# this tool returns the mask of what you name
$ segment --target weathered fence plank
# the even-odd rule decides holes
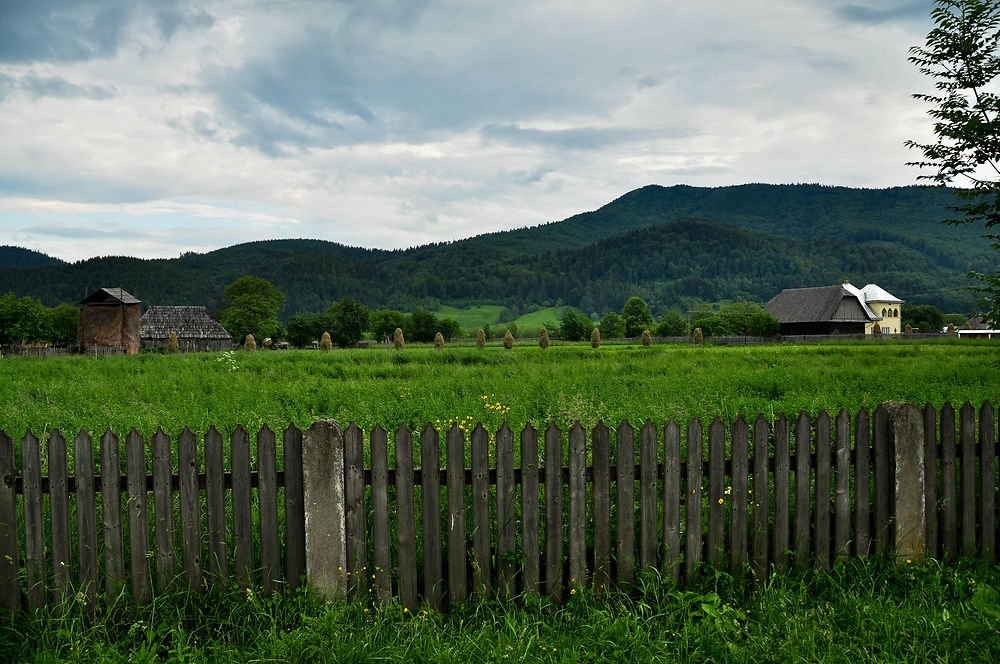
[[[694,578],[702,558],[702,514],[703,492],[702,478],[703,474],[703,430],[697,418],[692,418],[687,427],[687,465],[685,499],[685,578],[690,580]]]
[[[808,565],[810,549],[810,506],[812,493],[810,460],[811,446],[811,424],[807,413],[803,409],[798,416],[795,426],[796,462],[795,481],[795,563],[798,568],[804,568]]]
[[[675,581],[679,579],[679,567],[681,550],[680,541],[680,501],[682,490],[680,471],[681,466],[680,447],[680,427],[672,417],[664,428],[663,436],[664,444],[663,529],[663,566],[662,570],[667,577]]]
[[[594,570],[594,586],[599,591],[607,590],[611,581],[611,540],[610,459],[610,441],[609,428],[600,420],[592,429],[593,499],[593,522]]]
[[[442,563],[441,538],[440,471],[440,440],[438,430],[428,422],[421,434],[421,474],[422,478],[421,495],[423,538],[423,565],[424,583],[423,594],[425,602],[435,610],[442,610],[444,606],[444,581]]]
[[[850,534],[851,514],[850,510],[851,460],[851,418],[846,408],[842,408],[836,419],[835,428],[835,471],[833,555],[838,560],[848,557],[848,549]]]
[[[367,572],[366,521],[364,467],[364,434],[353,420],[344,431],[345,519],[347,588],[350,595],[356,598],[367,594],[369,576]],[[439,531],[435,540],[440,547]]]
[[[752,569],[754,577],[757,581],[764,581],[769,573],[769,522],[770,507],[769,492],[769,425],[763,414],[759,414],[754,423],[752,435],[753,443],[753,486],[752,491],[753,513],[753,534]]]
[[[586,433],[579,421],[576,421],[570,429],[568,457],[569,467],[569,570],[571,586],[586,586],[587,571],[586,566],[586,531],[587,527],[586,512]]]
[[[561,601],[563,594],[562,571],[563,567],[563,503],[562,474],[563,448],[561,431],[551,422],[544,433],[545,457],[544,461],[545,475],[545,499],[546,503],[545,516],[545,546],[546,550],[545,569],[545,592],[555,601]]]
[[[199,474],[197,451],[197,436],[186,426],[178,438],[178,457],[180,510],[183,564],[189,588],[193,591],[200,590],[203,582],[202,547],[202,528],[200,507]]]
[[[489,457],[489,434],[481,424],[477,424],[470,436],[470,444],[472,479],[472,536],[474,560],[473,565],[473,590],[486,594],[492,586],[492,558],[490,508]]]
[[[51,549],[53,568],[53,580],[56,606],[63,607],[68,597],[72,596],[72,565],[68,481],[68,447],[66,438],[59,429],[53,429],[48,442],[49,504],[51,539]]]
[[[522,589],[524,593],[538,594],[540,590],[539,521],[538,434],[536,429],[529,424],[522,430],[520,438],[521,446],[520,452],[522,476],[521,491],[521,538],[524,555],[522,578]]]
[[[23,485],[23,504],[25,543],[24,551],[27,600],[28,610],[34,611],[44,606],[47,601],[47,581],[45,567],[45,529],[42,509],[41,464],[40,441],[29,428],[21,442],[21,454]]]
[[[149,548],[148,508],[146,485],[145,439],[134,427],[126,438],[126,463],[128,507],[130,578],[133,600],[140,604],[148,602],[152,594],[148,552]]]
[[[85,606],[91,608],[98,590],[98,562],[95,475],[95,460],[93,438],[82,427],[74,441],[74,467],[76,499],[77,549],[79,571],[78,578],[79,591],[83,594]],[[3,564],[3,552],[0,548],[0,568]],[[0,476],[4,475],[3,464],[0,460]],[[0,522],[3,521],[2,505],[0,507]],[[0,587],[3,587],[3,576],[0,572]]]
[[[314,421],[302,437],[303,498],[305,521],[305,559],[308,584],[315,591],[330,598],[341,597],[346,593],[346,570],[347,564],[344,474],[344,443],[343,432],[338,423],[330,418]],[[412,489],[409,495],[409,506],[412,507]],[[400,509],[407,510],[406,498]],[[401,431],[409,433],[402,425]],[[412,477],[412,453],[410,464]]]
[[[959,551],[958,526],[958,508],[955,411],[947,401],[942,408],[940,424],[941,452],[941,496],[942,500],[941,519],[941,544],[944,560],[949,563],[954,561]]]
[[[974,556],[976,551],[976,458],[975,411],[970,402],[966,401],[961,408],[959,416],[960,424],[959,432],[961,444],[961,509],[962,541],[962,556],[970,557]]]
[[[749,426],[741,414],[731,425],[731,470],[729,487],[730,519],[730,548],[729,569],[734,576],[742,576],[748,558],[748,525],[749,471]]]
[[[283,432],[284,496],[285,516],[285,547],[286,565],[285,582],[290,592],[300,587],[306,569],[305,548],[305,524],[302,456],[303,452],[303,434],[294,424],[290,424]]]
[[[152,437],[151,443],[152,451],[154,538],[156,550],[156,588],[164,591],[177,575],[177,568],[174,547],[175,532],[172,481],[173,466],[172,459],[172,447],[170,438],[160,426]]]
[[[772,559],[775,570],[780,573],[786,570],[789,562],[788,553],[791,548],[791,510],[790,506],[791,490],[791,466],[790,443],[791,424],[782,412],[774,424],[774,447],[775,451],[774,472],[774,495],[775,499],[774,516],[774,537]]]
[[[373,523],[372,529],[373,549],[373,566],[372,575],[375,600],[379,606],[388,606],[392,598],[392,585],[391,538],[389,512],[388,479],[388,433],[380,424],[376,424],[370,435],[371,454],[372,499]]]
[[[123,587],[125,579],[120,482],[121,471],[120,462],[120,440],[109,427],[101,437],[101,475],[102,505],[102,524],[104,547],[105,592],[110,596],[117,596]],[[25,502],[27,506],[27,492]]]
[[[242,425],[238,425],[230,438],[232,493],[234,568],[237,584],[244,589],[253,587],[254,556],[252,516],[251,473],[250,445],[249,434]]]
[[[871,552],[871,453],[870,416],[865,408],[861,407],[855,416],[855,556],[868,556]]]
[[[714,566],[719,567],[723,558],[724,534],[725,529],[724,516],[725,460],[725,443],[726,435],[725,426],[720,417],[716,416],[712,421],[709,427],[708,534],[706,560]]]
[[[466,466],[464,434],[458,426],[451,426],[446,435],[446,452],[448,499],[448,586],[450,603],[464,602],[468,595],[467,581],[466,540],[466,494],[464,470]]]
[[[828,412],[823,408],[817,417],[815,442],[816,456],[815,486],[814,490],[815,498],[815,566],[820,569],[829,569],[831,548],[831,525],[830,521],[831,505],[831,420]]]
[[[266,596],[279,590],[281,580],[277,488],[277,444],[275,432],[265,424],[257,434],[258,498],[261,580],[261,590]]]
[[[890,449],[888,415],[881,404],[873,413],[872,423],[874,474],[874,532],[875,548],[878,553],[884,555],[888,553],[892,544],[892,534],[889,529],[893,476],[891,464],[892,455]]]
[[[225,506],[224,467],[224,447],[222,434],[212,425],[204,436],[205,452],[206,490],[206,505],[208,534],[209,570],[212,582],[217,585],[222,585],[227,582],[229,575],[227,536],[228,527]]]
[[[19,571],[17,497],[15,484],[14,443],[13,438],[4,430],[0,430],[0,611],[7,612],[6,618],[10,619],[13,613],[20,609],[20,586],[17,575]]]
[[[941,554],[939,544],[938,503],[938,457],[937,412],[928,401],[922,410],[925,441],[924,459],[925,463],[925,502],[927,554],[937,559]]]
[[[496,551],[497,589],[501,600],[507,600],[516,594],[516,570],[514,562],[515,548],[515,522],[517,518],[515,505],[514,466],[514,453],[513,432],[505,421],[496,433],[496,467],[497,487],[496,494],[497,542]]]
[[[402,422],[397,429],[394,436],[395,450],[397,537],[397,548],[399,580],[399,599],[402,606],[411,612],[417,609],[417,579],[414,498],[414,465],[412,434]]]
[[[616,451],[615,455],[616,467],[616,543],[617,577],[619,584],[627,585],[633,583],[635,578],[635,500],[634,496],[635,478],[635,432],[633,427],[623,420],[616,429]]]
[[[981,406],[979,410],[980,487],[980,521],[978,530],[981,534],[981,547],[982,555],[991,566],[996,562],[995,542],[996,526],[996,439],[995,412],[992,403],[987,400]]]
[[[658,487],[657,446],[657,428],[651,419],[647,419],[640,432],[640,564],[642,568],[653,568],[657,567],[658,525],[658,500],[657,491]]]

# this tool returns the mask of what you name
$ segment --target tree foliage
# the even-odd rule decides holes
[[[559,332],[562,339],[570,341],[579,341],[589,339],[590,334],[594,327],[593,321],[587,316],[572,308],[568,308],[560,319]]]
[[[362,339],[369,326],[369,309],[356,300],[350,297],[345,297],[328,309],[327,314],[331,320],[330,337],[333,342],[342,347],[352,346]]]
[[[624,326],[624,336],[629,337],[636,337],[641,335],[642,331],[649,328],[653,325],[653,318],[645,302],[639,297],[633,296],[627,301],[622,310],[621,316]]]
[[[237,339],[253,334],[260,338],[279,338],[283,329],[277,317],[285,302],[285,295],[267,280],[245,275],[228,285],[223,292],[221,297],[223,308],[219,323]]]
[[[964,202],[951,208],[958,216],[945,220],[951,224],[983,223],[992,247],[1000,251],[1000,100],[997,85],[1000,75],[1000,0],[936,0],[931,15],[934,27],[928,34],[924,45],[911,47],[909,60],[924,74],[934,79],[935,93],[914,93],[915,98],[928,103],[936,140],[930,144],[907,140],[906,146],[920,151],[922,158],[909,164],[935,171],[917,177],[938,186],[961,185],[955,192]],[[984,295],[990,321],[1000,326],[1000,270],[992,274],[969,272],[982,285],[972,288]]]

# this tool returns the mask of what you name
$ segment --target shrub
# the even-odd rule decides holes
[[[596,349],[600,347],[601,339],[600,329],[596,326],[591,333],[590,341],[592,348]]]
[[[319,346],[322,351],[326,352],[332,350],[332,341],[330,333],[326,331],[324,331],[321,337]]]
[[[176,332],[171,332],[169,335],[166,347],[167,352],[171,353],[175,353],[179,352],[179,345],[178,336]]]
[[[476,338],[476,347],[481,350],[485,347],[486,341],[486,334],[484,329],[480,328],[477,333]]]
[[[642,338],[641,338],[643,346],[648,347],[652,345],[652,339],[650,331],[647,329],[642,331]]]
[[[438,350],[442,350],[445,344],[444,337],[441,332],[436,332],[434,339],[434,348]]]
[[[542,327],[539,336],[539,347],[543,349],[548,349],[549,345],[549,337],[547,329],[544,327]]]
[[[402,328],[397,327],[393,334],[393,345],[394,349],[399,350],[403,349],[405,345]]]
[[[255,340],[252,334],[247,334],[243,345],[243,349],[247,351],[256,351],[257,347]]]
[[[503,342],[504,348],[509,350],[513,348],[514,344],[514,339],[512,334],[510,330],[508,329],[505,334]]]
[[[701,328],[697,327],[694,331],[692,336],[694,344],[699,345],[703,343],[703,336]]]

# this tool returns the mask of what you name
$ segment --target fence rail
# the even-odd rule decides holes
[[[475,593],[541,593],[560,599],[573,587],[629,586],[649,566],[680,582],[695,576],[704,564],[760,579],[793,566],[827,568],[838,559],[881,552],[917,557],[981,556],[995,563],[997,535],[997,436],[994,407],[988,401],[977,410],[968,402],[959,409],[908,406],[909,421],[887,403],[874,410],[789,418],[700,422],[607,426],[511,430],[505,423],[493,433],[478,424],[474,429],[370,430],[320,420],[304,432],[292,425],[278,435],[266,426],[253,436],[241,426],[226,437],[212,427],[201,439],[186,429],[173,440],[161,429],[148,439],[134,430],[122,439],[108,429],[97,441],[83,430],[70,441],[57,429],[47,438],[43,470],[42,442],[29,430],[16,446],[7,432],[0,432],[0,610],[14,611],[74,600],[90,605],[101,592],[116,594],[126,587],[138,603],[179,583],[197,591],[207,584],[229,583],[270,592],[297,588],[305,578],[320,591],[442,609]]]

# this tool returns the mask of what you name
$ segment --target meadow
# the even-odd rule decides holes
[[[121,434],[134,427],[149,436],[160,426],[173,436],[187,426],[200,435],[212,425],[227,433],[241,423],[253,432],[266,423],[277,431],[292,423],[302,428],[326,416],[345,424],[353,420],[366,431],[378,423],[391,430],[403,422],[412,429],[480,421],[494,430],[505,418],[516,431],[528,423],[542,429],[552,421],[565,428],[578,419],[588,429],[599,420],[613,426],[624,418],[637,425],[649,418],[659,424],[674,418],[681,424],[696,416],[706,423],[717,414],[728,422],[741,413],[750,418],[762,412],[767,418],[807,411],[872,408],[887,400],[902,400],[939,407],[948,400],[957,408],[968,399],[975,405],[1000,397],[1000,343],[947,341],[865,342],[751,346],[637,345],[555,345],[544,351],[526,342],[509,351],[495,344],[480,351],[471,346],[409,347],[402,350],[269,351],[167,355],[151,353],[133,356],[30,358],[6,358],[0,361],[0,427],[18,438],[29,428],[40,437],[57,428],[68,434],[84,428],[97,435],[108,427]]]

